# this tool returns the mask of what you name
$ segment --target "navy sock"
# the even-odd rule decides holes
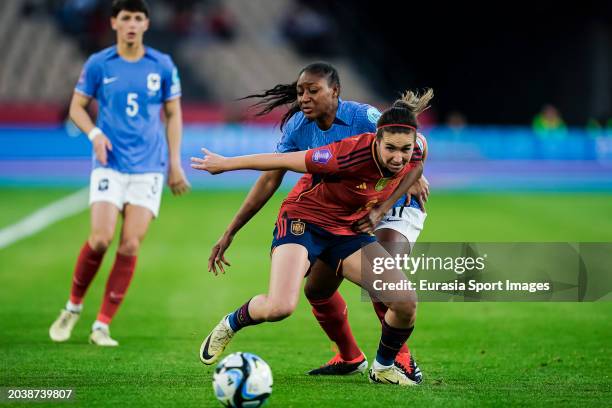
[[[255,325],[260,323],[263,321],[255,321],[250,315],[248,310],[248,306],[251,300],[249,300],[235,311],[229,315],[228,320],[230,326],[235,333],[246,326]]]
[[[415,326],[406,329],[394,328],[388,325],[386,321],[383,318],[382,327],[382,332],[376,357],[376,361],[382,365],[389,366],[393,364],[397,354],[402,346],[410,336]]]

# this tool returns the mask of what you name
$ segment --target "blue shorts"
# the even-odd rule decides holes
[[[280,222],[282,224],[279,232],[279,224],[278,222],[273,232],[272,250],[280,245],[292,243],[302,245],[307,249],[310,266],[312,266],[317,258],[329,265],[332,269],[337,270],[341,261],[368,244],[376,241],[376,236],[366,234],[352,235],[336,235],[329,232],[314,224],[297,219],[283,218]]]

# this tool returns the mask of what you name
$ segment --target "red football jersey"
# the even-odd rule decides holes
[[[281,205],[279,219],[284,217],[304,220],[310,222],[336,235],[357,235],[352,229],[354,222],[364,217],[373,206],[387,200],[406,174],[417,165],[420,160],[410,161],[398,174],[392,174],[379,163],[375,149],[376,134],[366,133],[361,135],[350,137],[328,145],[308,150],[306,154],[306,165],[308,172],[298,182]]]

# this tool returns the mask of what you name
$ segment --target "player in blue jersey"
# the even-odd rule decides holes
[[[113,238],[119,214],[123,216],[120,241],[114,263],[107,281],[103,301],[90,335],[90,343],[102,346],[115,346],[119,343],[110,337],[109,325],[125,295],[134,272],[138,252],[151,220],[158,215],[165,174],[173,194],[179,195],[188,191],[190,187],[181,166],[180,151],[182,124],[180,101],[181,88],[177,70],[170,57],[143,44],[143,36],[149,25],[149,8],[144,0],[115,0],[112,5],[111,26],[116,32],[117,44],[94,54],[87,60],[75,89],[70,108],[70,117],[92,142],[94,153],[90,185],[91,231],[79,254],[73,277],[70,298],[49,331],[52,341],[60,342],[68,340],[81,312],[83,299]],[[86,109],[92,99],[97,99],[99,110],[96,125]],[[160,117],[162,107],[166,118],[165,129]]]
[[[281,106],[290,105],[289,111],[283,116],[281,123],[282,136],[277,146],[277,152],[285,153],[319,147],[355,135],[375,131],[380,112],[370,105],[340,99],[340,80],[336,69],[329,64],[320,62],[308,65],[300,71],[297,81],[291,84],[280,84],[261,94],[251,95],[245,98],[262,98],[255,106],[263,107],[259,114],[264,115]],[[346,303],[337,290],[342,281],[327,264],[318,259],[312,267],[304,289],[306,296],[311,304],[313,313],[330,339],[338,345],[339,353],[323,366],[309,372],[313,375],[339,375],[365,371],[368,363],[353,337],[348,321]],[[393,250],[404,244],[403,252],[408,252],[420,233],[426,215],[422,210],[422,201],[426,200],[429,193],[426,180],[422,179],[411,188],[412,198],[408,203],[404,198],[395,204],[376,227],[376,236],[382,242],[395,242]],[[223,235],[213,247],[209,260],[209,270],[224,269],[224,264],[229,265],[224,255],[236,234],[267,202],[282,182],[285,170],[264,171],[249,193],[244,202]],[[417,383],[421,381],[422,376],[407,347],[403,346],[396,359],[396,365]],[[379,319],[383,320],[387,307],[381,302],[374,302],[374,307]],[[372,214],[375,223],[381,215],[375,210]],[[422,154],[427,146],[420,146]],[[421,143],[425,140],[419,137]],[[368,217],[366,224],[371,221]]]

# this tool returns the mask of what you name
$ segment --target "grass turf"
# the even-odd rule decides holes
[[[282,195],[278,195],[238,236],[227,255],[233,265],[225,276],[214,277],[205,270],[210,249],[241,202],[245,192],[195,192],[185,198],[164,197],[160,219],[154,222],[144,243],[132,287],[113,325],[113,335],[122,343],[118,349],[102,349],[87,345],[88,330],[97,312],[114,250],[113,246],[89,292],[81,321],[67,344],[52,344],[46,331],[67,298],[74,259],[88,232],[88,212],[61,221],[38,234],[0,251],[0,297],[2,304],[0,311],[0,386],[27,388],[75,388],[77,406],[217,406],[210,383],[213,368],[202,366],[197,357],[200,342],[221,316],[267,287],[271,230]],[[417,325],[410,344],[427,380],[421,387],[404,389],[368,384],[365,377],[320,378],[304,376],[305,371],[331,358],[331,347],[309,311],[308,304],[303,297],[294,316],[280,323],[263,325],[240,332],[227,351],[249,351],[260,355],[272,366],[275,382],[270,406],[391,406],[540,405],[609,406],[611,394],[609,338],[612,332],[611,303],[421,303]],[[435,194],[428,205],[430,217],[421,237],[423,241],[612,241],[612,196],[604,194],[496,194]],[[350,307],[350,321],[359,344],[372,362],[380,333],[371,305],[360,301],[360,291],[345,282],[342,291]],[[69,191],[0,189],[0,226],[58,198]]]

